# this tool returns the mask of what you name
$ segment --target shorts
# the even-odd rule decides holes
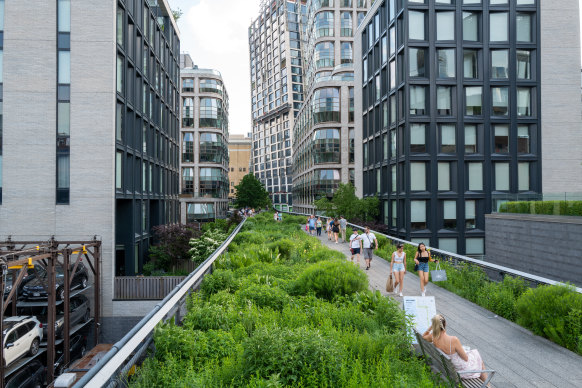
[[[418,271],[422,271],[426,273],[429,273],[429,267],[428,262],[424,263],[423,262],[419,262],[418,269]]]
[[[364,258],[366,259],[370,259],[370,261],[373,257],[373,248],[364,248]]]
[[[360,248],[351,248],[352,255],[360,254]]]
[[[393,266],[393,272],[400,272],[405,271],[405,268],[403,263],[394,263]]]
[[[309,226],[309,230],[311,231],[315,230],[315,227],[311,226]]]

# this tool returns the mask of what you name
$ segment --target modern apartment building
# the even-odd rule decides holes
[[[218,71],[210,69],[201,69],[195,66],[181,69],[181,124],[180,128],[181,140],[181,177],[180,192],[181,222],[207,221],[225,217],[228,209],[228,166],[229,162],[228,145],[228,95],[221,75]],[[183,54],[183,63],[192,63],[188,54]]]
[[[228,197],[230,202],[232,203],[236,197],[236,191],[235,187],[239,184],[243,177],[250,172],[250,166],[251,150],[252,146],[250,137],[242,135],[230,134],[228,143],[229,159],[229,167],[228,176],[230,184]]]
[[[578,0],[500,0],[412,1],[383,0],[376,2],[359,28],[356,39],[356,166],[356,186],[360,195],[381,197],[383,221],[395,235],[453,252],[475,255],[484,254],[484,214],[492,212],[502,202],[518,196],[522,199],[535,198],[542,192],[580,191],[580,181],[572,182],[572,176],[582,176],[578,66],[580,61]],[[575,15],[568,19],[559,15]]]
[[[252,151],[251,168],[256,177],[263,183],[270,194],[274,205],[280,209],[288,209],[292,204],[292,131],[295,119],[304,100],[302,44],[300,27],[302,20],[306,18],[306,9],[305,0],[264,0],[261,5],[259,16],[253,21],[249,29],[252,113]]]
[[[0,238],[42,240],[54,235],[57,240],[87,240],[96,236],[102,240],[102,312],[104,316],[127,315],[126,309],[113,300],[114,276],[139,274],[149,248],[152,226],[178,221],[178,197],[179,33],[166,0],[102,0],[97,2],[86,0],[29,0],[25,1],[0,1],[0,20],[4,20],[2,41],[3,83],[3,111],[1,173]]]
[[[314,210],[313,201],[325,196],[332,197],[334,191],[340,183],[354,183],[355,171],[354,165],[355,157],[354,145],[355,141],[353,44],[354,34],[358,25],[364,18],[371,1],[361,0],[324,1],[318,0],[308,0],[307,5],[308,18],[304,32],[304,41],[305,101],[294,124],[293,135],[293,202],[295,211],[310,213]]]

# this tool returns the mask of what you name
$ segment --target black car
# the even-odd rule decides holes
[[[19,285],[17,295],[21,295],[23,287],[37,276],[37,272],[39,267],[35,266],[28,269],[21,281]],[[4,292],[5,299],[8,296],[12,289],[13,274],[18,277],[20,270],[18,269],[11,269],[8,273],[6,280]]]
[[[87,322],[90,318],[90,303],[86,296],[82,294],[78,294],[70,299],[69,306],[70,316],[69,314],[70,324],[70,328],[81,322]],[[48,333],[47,316],[47,306],[37,306],[33,307],[17,307],[20,314],[34,315],[43,324],[43,337],[47,338]],[[62,339],[64,327],[64,304],[57,305],[55,324],[55,336]]]
[[[81,358],[85,355],[87,346],[87,337],[80,335],[76,335],[70,339],[70,363],[76,360]],[[55,376],[60,376],[68,365],[64,365],[64,348],[61,346],[56,349],[54,367],[55,365]]]
[[[25,285],[22,290],[22,296],[28,300],[48,299],[48,274],[45,268],[39,267],[36,277]],[[82,289],[87,287],[88,279],[88,272],[85,266],[80,262],[72,279],[70,290],[74,290],[80,288]],[[55,266],[56,274],[56,300],[64,300],[64,271],[62,266]],[[75,265],[71,265],[70,267],[71,271]]]
[[[33,360],[16,372],[6,380],[5,388],[39,388],[44,386],[44,382],[46,378],[46,368],[37,360]]]

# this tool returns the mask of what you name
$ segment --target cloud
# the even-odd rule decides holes
[[[171,6],[177,8],[182,8],[183,14],[179,21],[179,26],[181,34],[181,48],[183,52],[188,52],[199,67],[204,68],[212,68],[221,72],[229,95],[229,106],[230,132],[241,134],[251,132],[250,93],[250,79],[248,37],[248,29],[253,19],[258,16],[259,0],[200,0],[196,1],[178,0],[171,0]]]

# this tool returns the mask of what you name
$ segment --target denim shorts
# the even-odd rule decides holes
[[[394,263],[393,266],[393,272],[398,272],[405,271],[405,268],[403,263]]]
[[[418,271],[422,271],[426,273],[429,273],[429,266],[427,261],[427,263],[419,262],[418,269]]]

